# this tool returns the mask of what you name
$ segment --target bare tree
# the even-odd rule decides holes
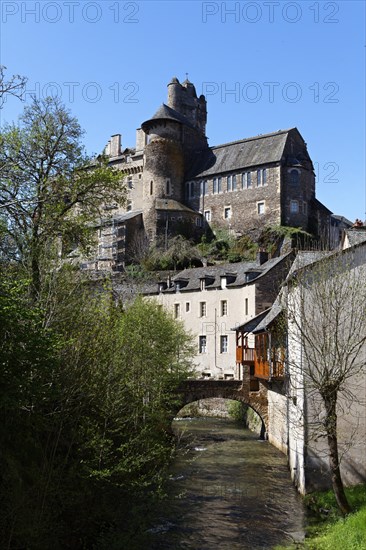
[[[7,79],[5,75],[6,67],[0,64],[0,110],[7,99],[5,98],[9,95],[22,99],[25,89],[27,78],[19,75],[13,75]]]
[[[302,404],[304,425],[312,423],[311,437],[325,438],[333,489],[340,511],[344,516],[351,510],[345,494],[341,473],[341,449],[345,441],[344,434],[340,437],[340,417],[344,424],[346,412],[343,407],[347,405],[348,411],[364,405],[359,390],[361,376],[365,377],[366,327],[366,257],[365,244],[331,255],[295,273],[289,282],[286,304],[288,339],[288,355],[290,390],[295,393],[301,388],[305,397]]]

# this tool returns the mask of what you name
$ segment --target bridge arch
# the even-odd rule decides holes
[[[254,410],[262,420],[262,425],[261,436],[264,437],[267,432],[268,420],[268,403],[266,390],[255,392],[248,390],[250,385],[238,380],[187,380],[181,384],[178,390],[180,397],[177,404],[176,413],[187,404],[206,399],[215,398],[220,398],[238,401],[246,405]]]

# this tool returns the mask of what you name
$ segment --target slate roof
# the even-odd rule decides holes
[[[155,209],[157,210],[180,211],[189,212],[194,214],[197,216],[201,215],[200,214],[199,212],[193,210],[179,202],[175,200],[171,199],[156,199],[155,202]]]
[[[118,214],[108,217],[103,218],[99,221],[92,224],[94,227],[98,227],[106,225],[106,226],[111,225],[115,222],[124,222],[137,216],[142,214],[143,210],[134,210],[136,211],[132,211],[122,214]]]
[[[294,273],[300,269],[302,269],[312,264],[325,257],[333,254],[333,252],[325,251],[298,251],[295,259],[290,269],[288,274],[287,279],[291,278]]]
[[[119,222],[123,222],[133,218],[143,213],[143,211],[141,210],[134,210],[136,211],[132,211],[119,215],[113,216],[113,220]]]
[[[231,330],[247,332],[248,333],[253,332],[262,320],[267,316],[270,311],[270,309],[268,309],[263,312],[257,315],[248,321],[243,324],[239,326],[237,326],[232,329]]]
[[[332,212],[322,203],[317,199],[316,198],[312,198],[311,201],[313,205],[314,205],[317,210],[322,210],[328,214],[332,214]]]
[[[199,291],[201,288],[201,278],[207,278],[206,287],[207,290],[221,288],[221,276],[227,276],[229,280],[226,286],[228,288],[237,288],[256,280],[265,275],[271,269],[285,258],[287,255],[269,260],[261,265],[256,261],[225,264],[199,268],[191,268],[181,271],[172,278],[173,283],[184,280],[188,281],[187,285],[180,288],[180,292]],[[162,292],[164,293],[174,293],[176,290],[174,285]],[[233,282],[229,282],[230,278],[234,278]]]
[[[366,226],[364,227],[358,228],[354,228],[346,229],[345,232],[346,236],[347,235],[349,246],[353,246],[361,243],[365,241],[366,241]]]
[[[198,177],[205,177],[214,174],[238,170],[249,167],[278,162],[282,159],[287,138],[290,132],[294,131],[299,132],[296,128],[283,130],[273,133],[261,135],[212,147],[208,150],[200,153],[191,168],[187,178]]]
[[[141,124],[141,128],[146,132],[154,121],[163,120],[171,120],[190,127],[195,128],[192,124],[186,117],[170,107],[163,103],[152,117],[146,121]]]
[[[281,313],[282,309],[279,297],[277,297],[277,298],[273,305],[268,312],[266,316],[258,323],[256,327],[252,332],[255,334],[255,333],[259,333],[265,331],[268,327],[278,316]]]

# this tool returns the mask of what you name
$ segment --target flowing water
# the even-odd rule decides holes
[[[300,497],[292,485],[285,456],[267,442],[258,440],[258,436],[232,420],[211,418],[175,420],[173,427],[180,441],[180,451],[172,466],[169,487],[169,497],[165,502],[154,527],[150,531],[152,541],[149,548],[156,549],[232,550],[237,549],[257,550],[273,548],[277,544],[284,544],[303,539],[304,511]]]

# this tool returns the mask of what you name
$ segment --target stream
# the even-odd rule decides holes
[[[179,442],[179,452],[171,467],[167,498],[164,502],[154,525],[149,531],[151,538],[150,548],[157,549],[233,550],[238,549],[256,550],[273,548],[277,545],[303,540],[304,532],[305,514],[301,499],[292,484],[285,456],[266,441],[259,440],[257,435],[233,420],[214,418],[176,419],[172,425]]]

